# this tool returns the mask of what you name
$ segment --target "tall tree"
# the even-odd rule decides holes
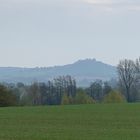
[[[89,97],[90,96],[95,100],[99,102],[102,100],[103,96],[103,82],[100,80],[98,80],[96,81],[90,85],[88,92]]]
[[[117,69],[118,71],[119,79],[121,86],[125,87],[124,88],[126,97],[128,102],[131,102],[131,89],[136,79],[136,70],[134,61],[125,59],[123,60],[121,60],[118,65]]]
[[[112,91],[112,87],[110,86],[108,82],[104,82],[103,89],[103,96],[107,95],[108,94]]]
[[[40,85],[36,82],[35,82],[30,86],[29,91],[29,95],[31,99],[32,105],[41,105],[41,96],[39,86]]]

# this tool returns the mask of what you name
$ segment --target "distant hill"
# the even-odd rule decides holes
[[[106,80],[117,77],[116,76],[116,67],[103,63],[94,59],[86,59],[84,60],[80,60],[72,64],[65,65],[63,66],[59,66],[39,68],[27,68],[9,67],[0,67],[0,81],[3,82],[13,83],[20,82],[27,83],[31,83],[34,81],[45,82],[49,81],[48,80],[61,75],[70,75],[72,76],[76,79],[79,86],[85,86],[97,79]]]

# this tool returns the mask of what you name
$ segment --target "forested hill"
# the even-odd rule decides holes
[[[1,67],[0,70],[0,81],[3,82],[13,83],[17,82],[30,83],[34,81],[44,82],[48,81],[48,80],[61,75],[70,75],[74,77],[77,81],[78,85],[83,86],[87,85],[94,80],[99,79],[104,80],[108,80],[112,78],[116,77],[116,67],[110,65],[97,61],[94,59],[87,59],[83,60],[80,60],[72,64],[70,64],[62,66],[58,66],[50,67],[46,68],[46,67],[41,68],[35,67],[37,68],[25,68],[7,67]]]

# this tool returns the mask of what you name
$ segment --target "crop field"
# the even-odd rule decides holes
[[[69,106],[33,107],[20,107],[0,108],[0,140],[140,140],[140,104],[96,104],[94,105],[75,105]]]

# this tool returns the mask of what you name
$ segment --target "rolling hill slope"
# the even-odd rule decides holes
[[[85,86],[89,84],[91,82],[97,79],[106,80],[117,77],[116,76],[116,67],[103,63],[94,59],[87,59],[83,60],[80,60],[72,64],[70,64],[62,66],[47,67],[41,68],[27,68],[9,67],[0,67],[0,81],[3,82],[15,83],[17,82],[30,83],[34,81],[45,82],[49,81],[48,80],[61,75],[70,75],[74,77],[76,79],[79,86]]]

